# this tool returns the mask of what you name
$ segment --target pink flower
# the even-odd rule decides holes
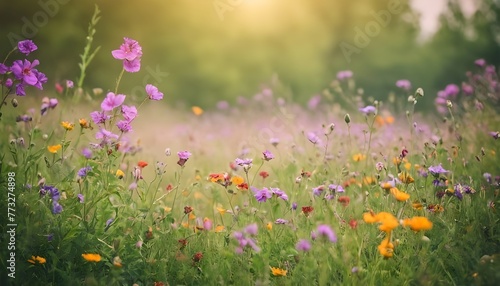
[[[101,104],[101,109],[104,111],[110,111],[119,106],[123,103],[125,99],[125,95],[121,94],[119,94],[115,95],[113,92],[109,92],[106,97]]]
[[[130,72],[138,72],[140,69],[140,61],[142,54],[142,48],[137,41],[125,37],[123,43],[118,50],[112,50],[112,56],[116,59],[123,60],[123,67],[125,71]]]
[[[159,91],[157,87],[151,84],[147,84],[145,88],[146,91],[150,100],[161,100],[163,97],[163,93]]]
[[[37,50],[38,47],[30,40],[24,40],[19,42],[18,43],[18,48],[20,52],[26,55],[28,55],[32,52],[36,50]]]
[[[134,106],[132,106],[122,105],[121,110],[123,117],[126,121],[130,122],[135,119],[135,118],[137,115],[137,108]]]

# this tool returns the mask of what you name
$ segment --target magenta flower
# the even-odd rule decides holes
[[[447,98],[453,97],[453,98],[457,96],[460,91],[459,87],[457,85],[453,84],[448,84],[445,88],[444,92]]]
[[[476,66],[477,65],[478,67],[482,67],[485,66],[486,62],[485,60],[481,58],[482,59],[478,59],[474,62]]]
[[[92,151],[88,148],[84,148],[82,151],[82,155],[87,159],[91,159],[92,157]]]
[[[500,132],[496,131],[492,131],[488,133],[490,134],[489,135],[493,137],[495,140],[499,138],[500,136]]]
[[[319,137],[314,133],[313,132],[309,132],[307,135],[307,138],[311,143],[316,144],[320,142],[321,141]]]
[[[5,74],[10,71],[10,68],[4,64],[2,63],[0,63],[0,74]]]
[[[324,186],[322,185],[319,186],[312,189],[313,190],[313,194],[316,196],[320,196],[321,194],[324,190]]]
[[[252,159],[246,158],[244,159],[238,158],[235,159],[235,164],[241,166],[251,166],[253,161]]]
[[[110,117],[111,116],[107,115],[102,111],[93,111],[95,112],[91,112],[90,115],[91,118],[94,123],[94,124],[98,125],[106,122]]]
[[[182,167],[185,164],[192,154],[188,151],[181,151],[177,153],[179,157],[179,159],[177,163],[179,165]]]
[[[411,83],[410,81],[405,79],[401,79],[396,82],[396,87],[403,89],[407,91],[411,89]]]
[[[275,224],[287,224],[288,222],[288,220],[280,218],[279,218],[275,220]]]
[[[80,203],[84,203],[84,195],[82,194],[78,194],[77,197]]]
[[[329,225],[319,225],[317,229],[317,234],[318,236],[322,236],[328,239],[329,241],[334,243],[337,242],[337,238],[334,232]]]
[[[101,145],[107,144],[108,143],[110,139],[118,139],[119,137],[119,136],[103,128],[102,128],[95,134],[96,139],[101,140]]]
[[[270,188],[270,190],[272,193],[272,194],[276,195],[276,197],[280,198],[285,201],[288,201],[288,197],[286,193],[278,188]]]
[[[146,92],[147,93],[150,100],[161,100],[163,97],[163,93],[159,91],[157,87],[151,84],[147,84],[145,88]]]
[[[330,191],[335,191],[337,193],[343,193],[345,192],[344,188],[340,185],[330,184],[328,187]]]
[[[349,70],[344,70],[346,71],[339,71],[337,74],[337,79],[341,81],[348,79],[353,77],[353,72]]]
[[[140,61],[142,54],[142,48],[137,41],[125,37],[123,43],[118,50],[112,50],[112,56],[116,59],[123,60],[123,67],[125,71],[130,72],[138,72],[140,69]]]
[[[258,227],[256,223],[252,223],[254,224],[251,224],[245,227],[244,232],[250,235],[257,235],[258,229]]]
[[[311,249],[311,244],[308,240],[304,239],[301,239],[296,245],[296,249],[299,251],[307,252],[308,251]]]
[[[123,117],[126,121],[130,122],[135,119],[135,118],[137,115],[137,108],[134,106],[132,106],[122,105],[121,110]]]
[[[312,97],[311,97],[308,102],[308,108],[312,110],[316,109],[316,107],[320,104],[321,100],[321,96],[320,95],[316,95]]]
[[[106,97],[101,104],[101,109],[104,111],[111,111],[115,108],[121,105],[124,101],[126,96],[122,94],[116,94],[116,96],[113,92],[109,92]]]
[[[268,150],[264,151],[263,154],[264,160],[269,161],[275,158],[275,156]]]
[[[366,115],[373,114],[377,113],[376,112],[376,107],[370,105],[362,108],[359,108],[359,112],[360,111]]]
[[[18,47],[19,51],[27,56],[28,55],[32,52],[36,50],[37,50],[38,47],[30,40],[24,40],[19,42],[18,43]]]
[[[13,66],[12,64],[11,70],[14,75],[16,79],[20,80],[24,83],[33,86],[38,83],[37,72],[37,70],[33,68],[40,64],[38,60],[34,60],[32,63],[25,59],[24,61],[18,60],[14,61]]]
[[[131,123],[130,121],[125,120],[121,120],[117,122],[116,125],[121,132],[126,133],[131,131],[132,130]]]

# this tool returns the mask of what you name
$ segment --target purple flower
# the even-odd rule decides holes
[[[292,205],[292,210],[296,210],[298,206],[296,202],[293,202]]]
[[[142,48],[137,41],[129,38],[124,38],[124,42],[118,50],[112,50],[112,56],[116,59],[123,60],[123,67],[125,71],[130,72],[138,72],[140,69],[140,61],[142,54]]]
[[[499,138],[500,136],[500,132],[496,131],[491,131],[493,132],[489,132],[489,135],[493,137],[495,140]]]
[[[32,121],[32,117],[27,115],[20,115],[16,117],[16,122],[28,122]]]
[[[87,159],[91,159],[92,157],[92,151],[88,148],[84,148],[82,151],[82,155]]]
[[[304,239],[301,239],[296,245],[296,249],[299,251],[307,252],[308,251],[311,249],[311,244],[308,240]]]
[[[492,175],[489,173],[484,173],[483,176],[487,182],[491,184],[492,182]]]
[[[60,195],[59,191],[56,187],[47,185],[44,185],[40,187],[40,195],[43,196],[46,194],[48,194],[53,201],[57,201],[60,199]]]
[[[309,101],[308,102],[308,108],[311,110],[316,109],[316,108],[319,104],[321,101],[321,97],[320,95],[316,95],[312,97],[311,97]]]
[[[55,98],[50,98],[49,101],[49,108],[54,109],[58,104],[58,100]]]
[[[236,158],[235,160],[235,164],[241,166],[245,166],[252,165],[253,160],[248,158],[243,159],[239,158]]]
[[[444,93],[445,93],[447,98],[452,97],[456,97],[460,91],[459,87],[457,85],[453,84],[448,84],[445,88]]]
[[[91,112],[90,115],[91,118],[94,123],[94,124],[98,125],[106,122],[106,120],[110,119],[110,116],[105,114],[103,111],[93,111],[95,112]]]
[[[104,111],[111,111],[115,108],[121,105],[124,101],[126,96],[122,94],[117,94],[116,96],[113,92],[109,92],[106,97],[101,104],[101,109]]]
[[[321,140],[320,139],[315,133],[311,132],[310,131],[307,135],[307,139],[312,143],[314,144],[318,144]]]
[[[396,87],[403,89],[407,91],[409,91],[411,88],[411,82],[409,80],[405,79],[401,79],[396,82]]]
[[[288,197],[286,193],[278,188],[270,188],[270,191],[279,198],[280,198],[285,201],[288,201]]]
[[[116,125],[121,132],[126,133],[131,131],[132,129],[130,122],[126,120],[121,120],[116,123]]]
[[[33,68],[35,67],[39,64],[39,60],[34,60],[33,63],[32,63],[25,59],[24,61],[18,60],[14,61],[13,66],[12,64],[11,70],[17,80],[22,80],[23,83],[34,86],[38,81],[37,74],[37,70]]]
[[[53,240],[54,236],[54,234],[50,233],[52,234],[48,234],[47,237],[47,241],[50,242]]]
[[[82,168],[77,172],[77,175],[81,178],[83,178],[87,176],[88,174],[92,169],[92,167],[91,166],[87,166]]]
[[[36,50],[37,50],[38,47],[30,40],[24,40],[19,42],[18,43],[18,47],[19,51],[27,56],[28,55],[32,52]]]
[[[258,229],[258,227],[256,223],[252,223],[254,224],[251,224],[245,227],[244,232],[250,235],[255,235],[253,236],[257,235]]]
[[[82,194],[78,194],[77,197],[80,203],[84,203],[84,195]]]
[[[268,150],[267,150],[263,152],[264,160],[269,161],[275,158],[275,156]]]
[[[486,62],[485,60],[481,58],[481,59],[474,60],[476,61],[474,62],[476,66],[477,65],[478,67],[482,67],[485,66]]]
[[[363,114],[367,115],[371,114],[375,114],[376,112],[376,107],[370,105],[362,108],[359,108],[359,112],[360,110]]]
[[[135,118],[137,115],[137,108],[134,106],[132,106],[122,105],[121,110],[123,117],[126,121],[130,122],[135,119]]]
[[[330,184],[328,187],[330,191],[335,191],[337,193],[343,193],[345,192],[344,188],[340,185]]]
[[[6,85],[4,86],[10,89],[11,88],[13,84],[13,80],[11,78],[7,78],[5,81],[4,85]]]
[[[115,219],[111,218],[107,220],[105,224],[105,227],[108,228],[114,220]]]
[[[151,84],[147,84],[145,88],[146,92],[147,93],[150,100],[159,100],[163,99],[163,93],[159,91],[157,87]]]
[[[74,82],[70,80],[66,80],[66,86],[69,90],[70,89],[74,87]]]
[[[254,196],[257,200],[259,202],[265,202],[272,197],[272,193],[268,190],[270,189],[264,187],[263,189],[259,190],[255,188],[252,187],[252,191],[254,191]]]
[[[52,213],[55,214],[59,214],[63,211],[63,207],[56,201],[53,201],[53,206]]]
[[[181,151],[177,153],[179,158],[177,164],[181,166],[185,166],[184,165],[190,157],[192,154],[188,151]]]
[[[279,219],[276,219],[275,223],[278,224],[287,224],[288,222],[289,221],[281,218],[277,218]]]
[[[270,141],[269,139],[270,144],[274,146],[275,148],[279,143],[280,142],[279,138],[270,138]]]
[[[473,86],[466,83],[462,83],[462,90],[464,94],[468,96],[473,94],[474,93],[474,89]]]
[[[316,196],[320,196],[321,194],[324,190],[324,186],[322,185],[317,187],[316,187],[312,189],[314,195]]]
[[[317,229],[317,234],[318,236],[322,236],[328,238],[329,241],[334,243],[337,242],[337,238],[333,230],[327,225],[319,225]]]
[[[449,172],[449,171],[444,169],[441,164],[440,164],[436,166],[432,166],[428,168],[429,172],[435,176],[439,175],[440,174],[444,174]]]
[[[225,110],[229,108],[229,103],[226,101],[218,101],[216,105],[217,109],[221,110]]]
[[[0,63],[0,74],[5,74],[10,71],[10,68],[4,64],[2,63]]]
[[[110,139],[118,139],[119,137],[119,136],[103,128],[102,128],[96,133],[95,137],[96,139],[101,140],[101,145],[107,144],[108,143]]]
[[[353,72],[349,70],[344,70],[346,71],[339,71],[337,74],[337,79],[341,81],[348,79],[353,77]]]

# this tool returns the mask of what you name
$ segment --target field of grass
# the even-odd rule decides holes
[[[419,102],[426,89],[411,87],[408,82],[398,82],[400,94],[389,102],[380,102],[356,87],[354,77],[349,71],[343,71],[322,94],[312,98],[307,107],[294,104],[286,88],[276,80],[257,91],[255,96],[240,99],[234,104],[220,102],[214,110],[169,105],[169,94],[164,95],[152,85],[144,86],[144,99],[121,94],[119,82],[135,76],[142,53],[137,42],[126,40],[123,46],[112,53],[116,64],[125,64],[116,84],[87,94],[77,87],[77,83],[65,82],[57,86],[58,94],[48,92],[44,99],[30,95],[48,81],[24,55],[37,52],[29,42],[24,42],[8,56],[0,68],[2,93],[0,186],[2,190],[1,261],[2,285],[493,285],[500,283],[500,217],[497,209],[500,186],[499,109],[500,91],[495,69],[482,61],[472,62],[468,81],[460,86],[448,85],[436,98],[437,111],[414,112]]]

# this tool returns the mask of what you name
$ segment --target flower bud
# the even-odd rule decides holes
[[[13,98],[11,101],[11,103],[14,108],[18,106],[18,102],[16,98]]]
[[[346,123],[347,124],[349,124],[351,121],[350,115],[347,113],[346,115],[345,113],[344,120]]]
[[[166,148],[165,150],[165,154],[166,156],[170,156],[171,154],[171,149],[170,148]]]
[[[449,100],[446,101],[446,105],[448,108],[452,108],[453,106],[452,102]]]
[[[415,94],[418,96],[423,97],[424,95],[424,90],[421,88],[419,88],[417,89]]]

